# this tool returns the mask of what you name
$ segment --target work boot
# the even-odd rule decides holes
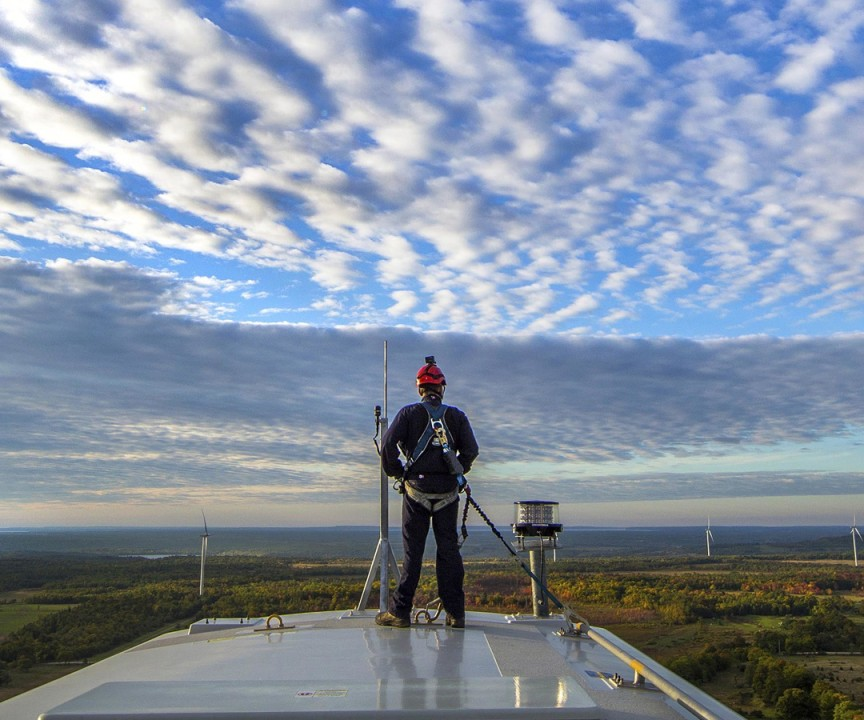
[[[410,628],[410,619],[397,616],[388,611],[378,612],[375,618],[376,625],[402,628]]]
[[[446,626],[456,629],[465,629],[465,616],[457,617],[447,613],[446,618]]]

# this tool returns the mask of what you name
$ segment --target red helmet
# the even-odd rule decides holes
[[[434,356],[430,356],[426,358],[426,364],[420,368],[417,374],[417,385],[446,385],[446,380],[443,373],[435,362]]]

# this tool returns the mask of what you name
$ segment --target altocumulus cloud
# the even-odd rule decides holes
[[[388,316],[392,322],[435,331],[680,335],[722,336],[726,334],[849,331],[860,326],[864,194],[860,41],[864,18],[857,2],[686,3],[669,0],[602,2],[339,2],[73,0],[21,3],[1,10],[0,113],[0,248],[23,257],[46,257],[46,247],[79,259],[91,254],[169,269],[185,261],[189,278],[223,273],[260,282],[241,304],[225,293],[198,309],[211,317],[287,319],[334,326]]]
[[[562,501],[591,501],[857,493],[863,476],[855,467],[818,473],[805,465],[722,471],[723,459],[741,453],[843,440],[851,447],[864,424],[864,336],[787,339],[760,337],[708,341],[485,336],[365,327],[338,329],[205,321],[178,312],[189,300],[186,283],[173,276],[102,261],[56,262],[48,266],[9,258],[0,261],[0,462],[6,507],[44,502],[117,504],[262,500],[280,502],[375,501],[378,480],[372,439],[374,405],[382,403],[382,346],[388,340],[391,413],[414,398],[413,375],[425,354],[435,353],[448,376],[450,400],[469,412],[483,450],[473,481],[491,496],[513,497],[519,491],[553,492]],[[691,463],[687,472],[675,471],[680,463]]]

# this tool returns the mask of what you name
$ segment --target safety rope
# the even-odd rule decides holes
[[[464,487],[464,492],[466,493],[466,497],[462,513],[461,528],[460,532],[461,534],[461,538],[458,542],[460,549],[468,537],[467,520],[470,504],[469,505],[470,491],[470,487],[466,484]]]
[[[493,533],[504,545],[513,558],[530,578],[535,581],[545,595],[563,612],[568,623],[576,621],[577,626],[573,628],[581,633],[590,629],[590,623],[560,600],[550,591],[546,585],[519,557],[517,552],[503,536],[472,496],[470,488],[466,483],[465,490],[466,500],[463,515],[463,539],[468,536],[465,525],[469,504],[473,507],[489,527]]]

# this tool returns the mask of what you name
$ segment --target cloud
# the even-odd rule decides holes
[[[4,116],[15,126],[26,129],[27,133],[40,139],[44,143],[65,148],[86,147],[107,140],[107,133],[90,120],[83,112],[71,109],[57,102],[45,93],[38,90],[25,91],[18,85],[10,80],[6,72],[0,72],[0,90],[4,97]]]
[[[813,88],[820,79],[822,74],[835,61],[835,50],[828,38],[821,38],[810,46],[793,46],[788,49],[789,55],[793,57],[776,79],[776,84],[780,87],[795,92],[806,92]]]
[[[396,291],[392,293],[394,304],[388,311],[388,314],[399,317],[409,313],[417,306],[418,300],[415,294],[410,291]]]
[[[849,58],[860,59],[859,43],[857,39],[864,24],[864,14],[855,3],[837,2],[823,5],[804,3],[791,3],[782,14],[783,19],[790,24],[797,37],[785,47],[786,54],[790,59],[782,68],[775,81],[778,86],[791,92],[804,93],[814,89],[829,69],[835,69]],[[812,35],[819,35],[813,40]]]
[[[546,314],[542,320],[534,323],[528,329],[529,332],[538,333],[547,332],[556,328],[562,321],[572,317],[596,310],[599,304],[595,298],[589,295],[583,295],[567,306],[553,312]]]
[[[635,26],[636,35],[641,38],[671,42],[685,42],[689,34],[678,18],[677,7],[675,0],[635,0],[635,2],[619,2],[617,7],[632,20]]]
[[[313,269],[313,279],[324,287],[333,290],[346,289],[355,286],[357,279],[357,272],[354,268],[356,258],[349,253],[331,250],[322,250],[310,264]]]
[[[651,340],[425,333],[387,327],[329,330],[302,326],[199,321],[162,311],[187,289],[178,278],[113,262],[57,262],[48,267],[6,258],[0,265],[0,408],[0,464],[6,484],[6,503],[26,503],[66,497],[72,503],[142,500],[175,492],[190,501],[234,495],[251,502],[278,496],[289,502],[342,498],[373,501],[377,484],[372,408],[382,400],[382,346],[388,340],[391,411],[415,398],[413,376],[424,355],[435,354],[448,376],[448,400],[468,412],[483,450],[472,480],[492,499],[544,489],[568,501],[851,493],[861,482],[856,441],[864,427],[864,410],[857,400],[864,376],[864,339],[861,335],[787,339],[757,337],[701,342],[681,339]],[[830,461],[820,446],[834,443]]]
[[[568,46],[581,38],[581,31],[577,24],[572,21],[550,0],[528,0],[524,5],[524,11],[532,36],[539,42],[553,46]]]
[[[4,52],[0,78],[5,103],[0,123],[0,243],[5,251],[36,258],[47,244],[57,256],[99,256],[175,269],[184,262],[190,284],[230,262],[242,273],[267,275],[262,289],[302,320],[334,327],[389,312],[393,321],[426,330],[638,334],[648,336],[691,332],[686,313],[699,309],[701,336],[754,332],[786,334],[858,327],[861,293],[853,281],[862,264],[861,78],[857,39],[863,22],[856,5],[791,3],[779,8],[751,9],[647,0],[581,5],[579,14],[555,2],[518,3],[499,8],[465,2],[295,3],[249,0],[199,5],[174,0],[148,2],[27,4],[0,15]],[[224,291],[199,304],[199,317],[259,317],[260,305]],[[392,299],[393,293],[414,293],[424,315]],[[591,296],[596,309],[548,317]]]

